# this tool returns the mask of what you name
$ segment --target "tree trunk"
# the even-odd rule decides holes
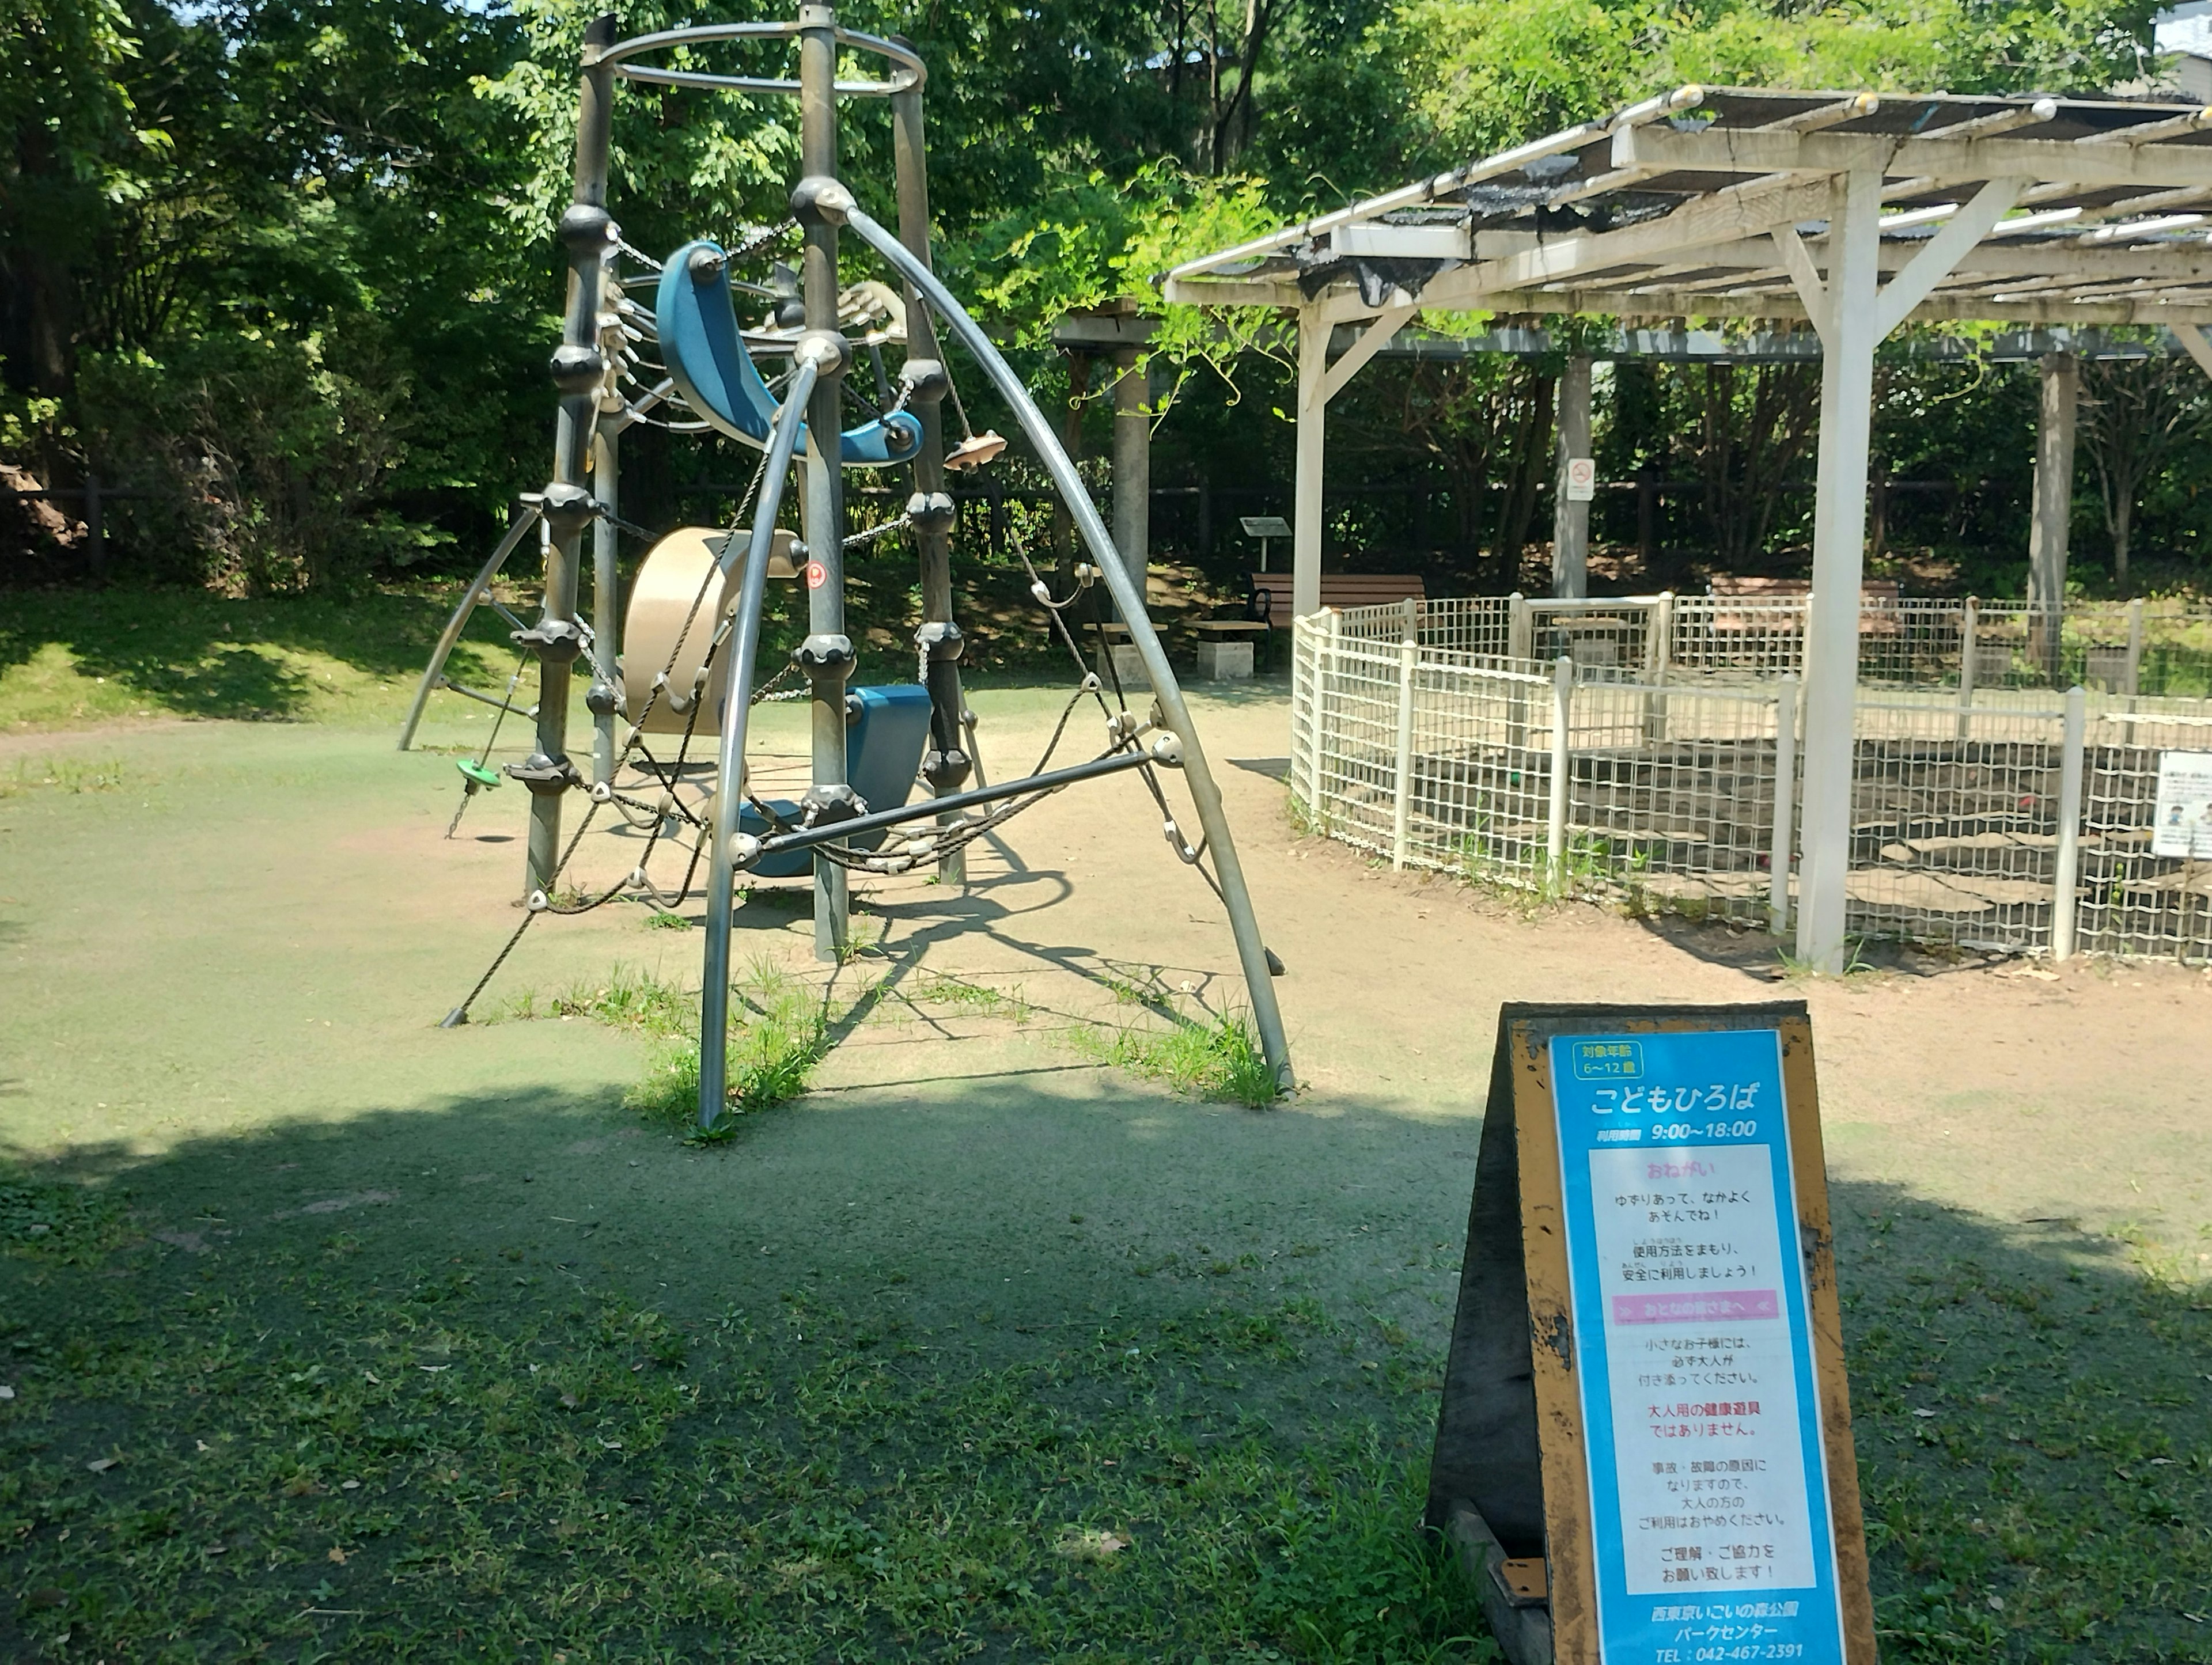
[[[2117,502],[2111,528],[2113,548],[2113,568],[2116,587],[2124,595],[2129,590],[2129,561],[2132,514],[2132,496],[2123,495]]]

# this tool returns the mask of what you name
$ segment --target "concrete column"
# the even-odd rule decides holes
[[[1570,355],[1559,382],[1557,422],[1558,447],[1553,552],[1553,594],[1559,599],[1587,597],[1589,502],[1568,501],[1567,479],[1569,460],[1591,456],[1590,389],[1592,361],[1585,355]]]
[[[1322,486],[1327,358],[1331,327],[1316,307],[1301,308],[1298,328],[1299,346],[1293,534],[1293,613],[1300,617],[1319,611],[1323,523]]]
[[[2055,676],[2059,671],[2059,642],[2063,614],[2079,394],[2079,361],[2070,354],[2053,353],[2039,361],[2040,385],[2029,560],[2028,597],[2031,606],[2031,653],[2046,675]]]
[[[1137,594],[1144,595],[1149,562],[1149,455],[1151,416],[1147,374],[1139,367],[1137,349],[1124,347],[1116,351],[1117,376],[1114,386],[1113,527],[1115,544]]]
[[[1808,628],[1803,756],[1803,859],[1801,868],[1796,952],[1818,971],[1841,972],[1844,961],[1856,694],[1876,320],[1881,174],[1851,173],[1839,180],[1843,202],[1829,232],[1828,324],[1824,337],[1812,600]]]

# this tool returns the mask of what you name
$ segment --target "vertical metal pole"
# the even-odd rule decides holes
[[[589,24],[584,38],[572,201],[556,231],[570,262],[563,337],[550,368],[561,392],[553,477],[542,495],[544,520],[549,529],[541,616],[526,641],[541,662],[534,754],[515,772],[532,794],[525,891],[550,890],[559,862],[562,799],[577,777],[566,750],[570,684],[581,638],[574,620],[583,526],[593,518],[592,494],[585,488],[604,366],[597,342],[604,261],[618,235],[605,210],[613,76],[599,57],[616,38],[615,19],[605,15]]]
[[[1553,595],[1559,598],[1583,598],[1588,595],[1588,561],[1589,501],[1571,501],[1568,490],[1569,463],[1591,455],[1590,414],[1591,359],[1584,354],[1572,354],[1567,358],[1559,385],[1557,423],[1558,449],[1555,477]]]
[[[817,817],[850,797],[847,779],[845,690],[854,656],[844,629],[841,361],[827,363],[811,396],[802,489],[802,526],[808,553],[809,635],[799,654],[811,685],[811,787],[807,808]],[[802,170],[808,182],[835,180],[837,164],[835,15],[829,4],[803,3],[799,9],[801,148]],[[830,215],[803,212],[802,291],[807,331],[836,332],[838,326],[837,223]],[[844,869],[818,855],[814,861],[814,949],[818,960],[838,960],[848,945],[848,888]]]
[[[1570,656],[1561,655],[1553,662],[1553,707],[1547,825],[1547,884],[1554,892],[1564,894],[1565,887],[1566,832],[1571,762],[1570,747],[1575,667]]]
[[[1785,673],[1778,684],[1776,705],[1776,759],[1770,866],[1769,905],[1771,933],[1779,938],[1788,933],[1790,911],[1790,873],[1793,855],[1799,682],[1795,673]]]
[[[963,642],[955,618],[951,559],[952,505],[945,490],[941,358],[934,319],[917,289],[906,284],[908,364],[916,372],[937,365],[941,374],[915,377],[912,407],[922,427],[922,443],[912,465],[920,513],[908,505],[917,543],[923,621],[915,640],[932,701],[931,743],[921,773],[937,797],[961,791],[972,771],[963,727],[964,696],[959,671]],[[932,258],[924,112],[921,88],[912,86],[890,97],[901,242],[926,266]],[[963,848],[939,856],[937,878],[943,884],[958,886],[967,882]],[[956,812],[939,817],[941,826],[965,818]]]
[[[586,698],[593,720],[593,782],[612,784],[617,769],[617,688],[613,682],[620,652],[620,623],[617,531],[614,523],[619,513],[619,434],[601,429],[593,437],[592,477],[593,496],[600,512],[593,528],[593,657],[605,678],[595,677]]]
[[[1400,655],[1392,845],[1393,870],[1402,871],[1406,864],[1409,837],[1413,779],[1415,684],[1419,648],[1410,616],[1400,646]]]
[[[1803,754],[1804,812],[1796,943],[1799,957],[1816,970],[1838,974],[1844,965],[1856,698],[1877,293],[1881,176],[1879,171],[1850,173],[1843,180],[1843,202],[1829,235],[1831,325],[1824,343],[1813,589],[1808,619]]]
[[[719,732],[718,765],[708,859],[697,1113],[702,1129],[711,1129],[724,1110],[726,1093],[726,1053],[736,842],[740,828],[743,776],[767,569],[799,424],[822,365],[821,344],[802,340],[795,355],[786,401],[771,429],[758,503],[747,545],[733,632],[726,649],[732,656]],[[734,559],[734,538],[725,547],[720,563],[726,587]]]
[[[1320,611],[1323,524],[1323,476],[1326,398],[1324,390],[1331,326],[1316,306],[1300,310],[1298,325],[1298,371],[1295,453],[1293,534],[1293,615],[1302,617]]]
[[[2052,958],[2062,961],[2071,957],[2075,951],[2079,858],[2079,837],[2082,811],[2087,695],[2079,684],[2069,689],[2065,697],[2051,941]]]

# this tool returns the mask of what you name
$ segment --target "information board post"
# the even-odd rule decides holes
[[[1428,1522],[1459,1546],[1501,1645],[1516,1665],[1686,1665],[1702,1661],[1794,1660],[1810,1665],[1872,1665],[1875,1652],[1841,1340],[1809,1025],[1802,1003],[1723,1007],[1506,1006],[1502,1012],[1431,1477]]]

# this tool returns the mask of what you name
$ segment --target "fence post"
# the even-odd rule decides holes
[[[1645,652],[1645,681],[1654,687],[1664,688],[1671,665],[1674,597],[1673,591],[1663,591],[1656,597],[1648,618]],[[1645,696],[1645,730],[1647,744],[1656,745],[1665,741],[1668,725],[1668,699],[1662,692]]]
[[[1408,849],[1413,781],[1415,684],[1419,647],[1409,601],[1405,634],[1400,646],[1400,654],[1392,844],[1392,865],[1395,871],[1403,871]]]
[[[2123,692],[2131,700],[2139,694],[2141,665],[2145,645],[2144,635],[2143,602],[2140,597],[2130,600],[2128,606],[2128,635]]]
[[[1551,772],[1547,821],[1547,876],[1550,887],[1564,894],[1565,884],[1566,833],[1571,763],[1570,740],[1575,672],[1572,657],[1562,654],[1554,662],[1553,679],[1554,708],[1552,725]]]
[[[2069,689],[2065,697],[2051,945],[2053,960],[2070,959],[2075,951],[2076,898],[2079,859],[2079,834],[2082,807],[2087,695],[2079,684]]]
[[[1533,635],[1531,612],[1526,598],[1517,591],[1509,596],[1509,628],[1507,655],[1510,659],[1524,660],[1533,658]]]
[[[1331,714],[1330,682],[1334,668],[1334,651],[1340,631],[1341,615],[1333,608],[1311,623],[1318,627],[1313,653],[1311,722],[1312,747],[1309,766],[1308,817],[1317,829],[1326,823],[1322,798],[1326,753],[1329,744],[1329,720]]]
[[[1779,938],[1787,934],[1790,921],[1790,882],[1795,829],[1798,680],[1795,673],[1784,673],[1778,686],[1775,718],[1776,763],[1769,860],[1770,867],[1769,905],[1771,933]]]
[[[1963,748],[1970,736],[1972,710],[1978,672],[1978,599],[1970,595],[1964,602],[1961,626],[1961,652],[1956,732],[1956,742]]]

